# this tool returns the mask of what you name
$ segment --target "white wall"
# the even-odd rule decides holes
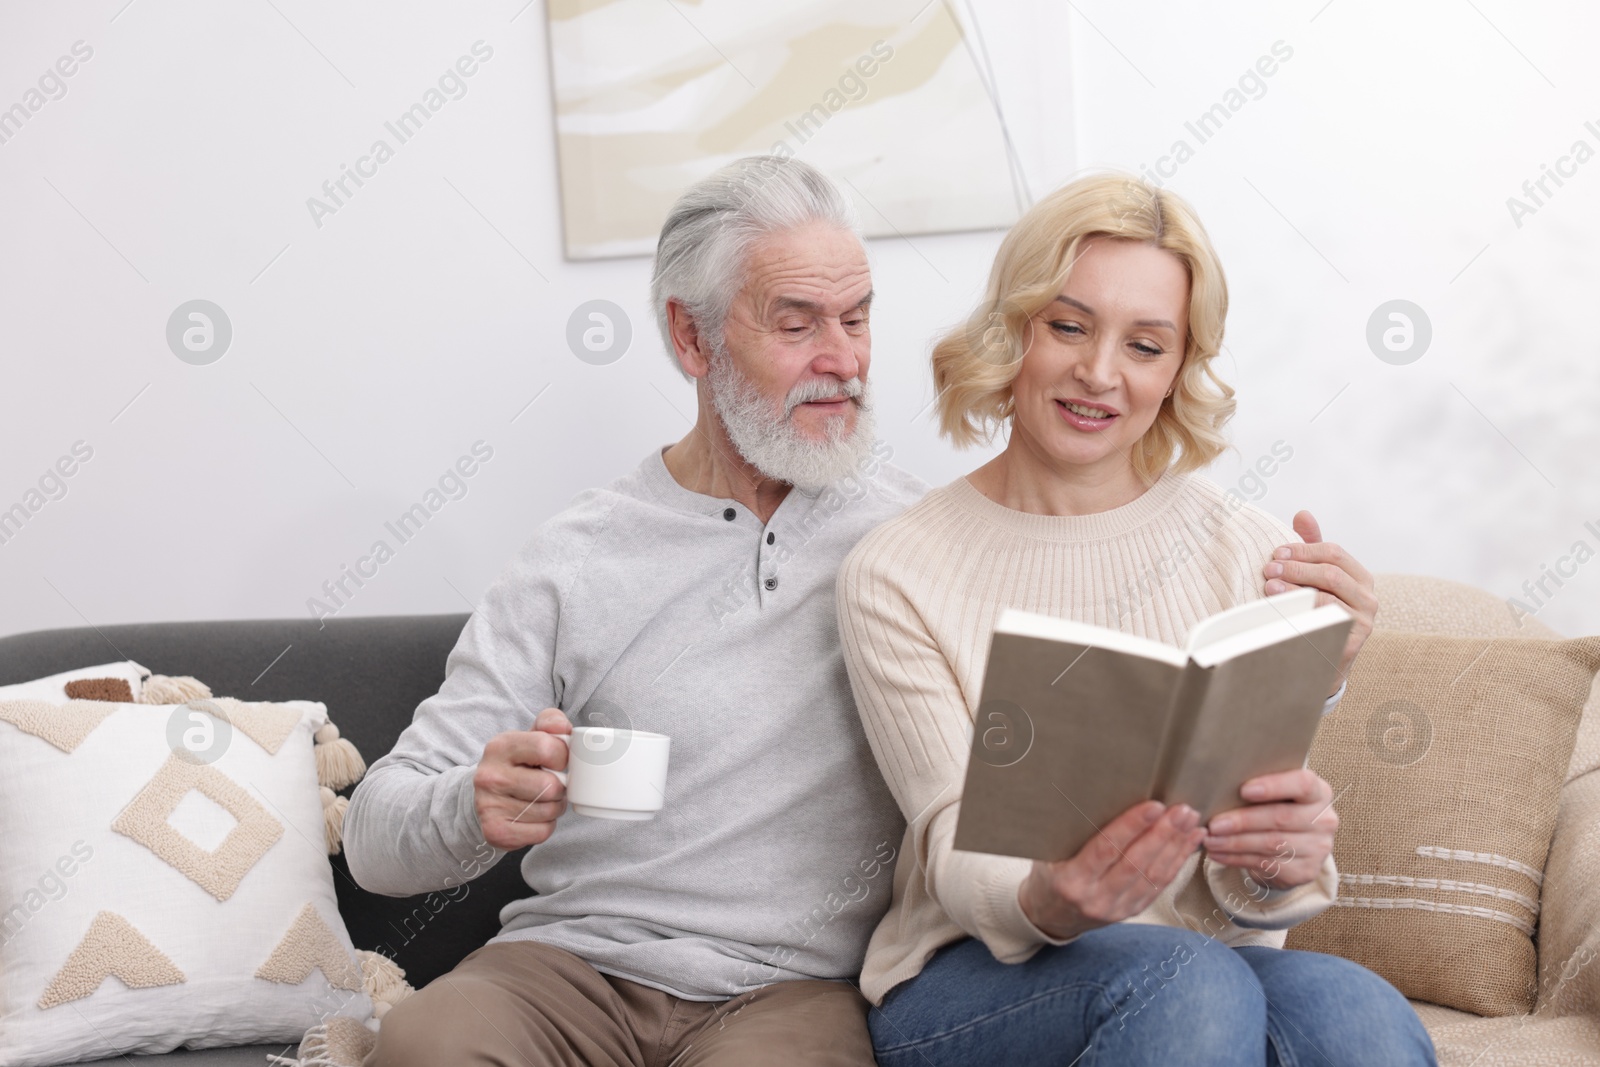
[[[542,4],[203,3],[112,0],[91,5],[8,5],[0,15],[0,108],[8,107],[80,39],[94,53],[0,150],[5,236],[0,248],[0,509],[18,501],[80,439],[94,454],[0,551],[0,632],[133,621],[294,616],[479,439],[494,447],[494,459],[349,602],[348,614],[465,611],[534,527],[584,487],[608,480],[684,430],[694,397],[663,356],[646,313],[647,259],[563,262]],[[1238,450],[1213,471],[1225,483],[1281,438],[1295,454],[1268,482],[1262,505],[1285,518],[1305,506],[1372,568],[1447,575],[1511,597],[1581,538],[1600,550],[1600,348],[1592,322],[1600,225],[1600,159],[1587,164],[1518,228],[1505,201],[1580,138],[1600,148],[1600,76],[1584,47],[1600,37],[1600,18],[1589,6],[1366,2],[1230,4],[1227,14],[1180,3],[1079,2],[1075,14],[1044,0],[980,7],[998,86],[1036,196],[1079,166],[1149,167],[1278,40],[1294,53],[1168,183],[1196,203],[1223,255],[1234,295],[1224,373],[1239,388]],[[901,463],[937,484],[981,462],[938,441],[928,416],[927,342],[978,295],[999,233],[874,241],[876,378],[883,431]],[[479,39],[495,50],[454,100],[319,229],[304,204]],[[609,367],[580,363],[564,344],[567,315],[594,297],[615,301],[633,318],[633,348]],[[1380,363],[1364,340],[1369,313],[1394,297],[1416,301],[1432,320],[1432,347],[1408,367]],[[209,367],[180,363],[164,339],[169,314],[194,297],[220,304],[234,325],[230,351]],[[1565,633],[1600,633],[1600,562],[1586,563],[1539,615]]]

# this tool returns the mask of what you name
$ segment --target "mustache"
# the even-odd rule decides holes
[[[857,377],[843,381],[837,381],[821,378],[803,381],[790,390],[785,399],[785,417],[789,416],[798,405],[815,401],[845,398],[860,403],[866,389],[861,378]]]

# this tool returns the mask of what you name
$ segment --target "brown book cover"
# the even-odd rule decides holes
[[[1339,604],[1315,607],[1316,590],[1302,589],[1231,608],[1196,625],[1183,649],[1088,624],[1012,610],[1004,612],[992,637],[954,844],[958,849],[1049,860],[1069,859],[1105,824],[1144,799],[1190,804],[1204,820],[1242,804],[1237,788],[1253,776],[1303,767],[1353,619]]]

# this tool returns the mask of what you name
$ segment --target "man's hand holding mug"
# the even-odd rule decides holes
[[[574,727],[559,709],[547,708],[539,714],[532,730],[505,732],[489,740],[474,776],[475,807],[488,844],[505,851],[548,840],[568,800],[579,815],[626,821],[652,820],[664,803],[670,739],[664,735],[606,726]]]
[[[569,753],[567,741],[572,725],[560,709],[546,708],[538,714],[532,730],[507,731],[489,739],[474,775],[474,798],[477,815],[486,841],[496,848],[508,851],[547,841],[566,805],[566,784],[552,772],[566,769]]]

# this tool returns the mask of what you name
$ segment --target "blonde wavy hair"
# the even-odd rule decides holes
[[[1173,466],[1181,473],[1205,467],[1230,445],[1220,431],[1235,411],[1234,392],[1210,366],[1221,347],[1228,304],[1226,281],[1218,257],[1192,207],[1180,197],[1127,174],[1111,173],[1078,178],[1040,200],[1009,231],[996,255],[984,300],[965,321],[938,340],[931,355],[941,432],[961,448],[988,441],[1015,415],[1012,387],[1032,337],[1033,318],[1059,295],[1086,239],[1104,237],[1149,243],[1174,255],[1186,266],[1190,284],[1188,327],[1182,364],[1171,396],[1163,400],[1159,415],[1129,456],[1136,472],[1147,485]]]

